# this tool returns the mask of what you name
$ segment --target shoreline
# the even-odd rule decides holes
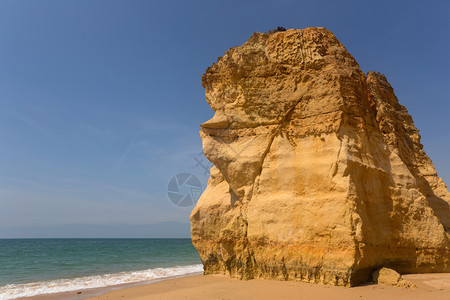
[[[169,279],[154,283],[119,289],[86,299],[87,300],[121,300],[125,299],[132,300],[157,299],[245,299],[334,299],[338,300],[345,299],[409,299],[413,300],[424,299],[449,299],[450,291],[450,273],[430,273],[426,274],[417,274],[401,275],[406,279],[416,284],[417,288],[403,288],[380,285],[370,283],[355,287],[350,287],[333,286],[290,281],[253,280],[245,281],[237,279],[232,279],[225,275],[198,275]]]
[[[75,290],[63,292],[53,293],[45,293],[27,297],[15,298],[11,300],[77,300],[90,299],[94,297],[118,290],[153,284],[163,281],[186,277],[197,276],[201,275],[203,272],[195,272],[181,275],[177,275],[136,282],[126,283],[101,287]]]
[[[404,274],[403,278],[415,284],[418,288],[404,288],[381,285],[370,283],[354,287],[346,287],[316,284],[293,281],[281,281],[256,279],[245,281],[218,274],[204,275],[199,272],[154,279],[149,281],[129,283],[103,287],[48,294],[42,294],[29,297],[15,298],[19,300],[119,300],[127,299],[132,300],[157,299],[249,299],[337,299],[394,299],[398,300],[405,299],[448,299],[450,294],[450,273]]]

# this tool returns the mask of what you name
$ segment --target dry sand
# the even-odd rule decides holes
[[[154,299],[328,299],[380,299],[384,300],[393,299],[424,299],[428,300],[443,299],[450,300],[450,274],[441,274],[421,274],[403,275],[403,277],[417,285],[416,289],[407,289],[371,284],[350,288],[318,285],[299,282],[255,280],[243,281],[234,279],[221,275],[201,275],[171,279],[151,284],[131,287],[109,292],[103,295],[92,298],[89,300],[118,300],[131,299],[135,300]]]

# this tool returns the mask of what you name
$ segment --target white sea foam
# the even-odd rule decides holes
[[[28,297],[43,294],[47,294],[63,292],[75,291],[84,289],[97,288],[130,283],[134,283],[176,276],[188,275],[194,273],[202,272],[203,268],[201,264],[197,265],[181,266],[175,267],[150,269],[141,271],[124,272],[112,274],[107,274],[69,279],[62,279],[45,281],[41,281],[23,284],[9,284],[4,286],[0,286],[0,300],[5,300],[23,297]]]

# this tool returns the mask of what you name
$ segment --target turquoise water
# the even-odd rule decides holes
[[[178,275],[182,275],[202,271],[200,257],[189,239],[4,239],[0,241],[0,299],[12,299],[19,296],[35,295],[43,293],[67,291],[88,288],[143,281]]]

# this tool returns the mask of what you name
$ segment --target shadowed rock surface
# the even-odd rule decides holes
[[[372,271],[384,266],[405,273],[450,271],[450,195],[445,184],[438,176],[430,159],[422,149],[419,133],[405,107],[399,103],[385,76],[372,71],[365,75],[351,55],[332,33],[324,28],[308,28],[274,33],[255,33],[244,45],[229,49],[201,78],[208,103],[215,112],[214,118],[201,125],[204,154],[214,164],[207,187],[191,214],[191,236],[203,262],[205,273],[222,273],[242,279],[261,278],[287,280],[299,280],[316,283],[350,286],[371,280]]]

